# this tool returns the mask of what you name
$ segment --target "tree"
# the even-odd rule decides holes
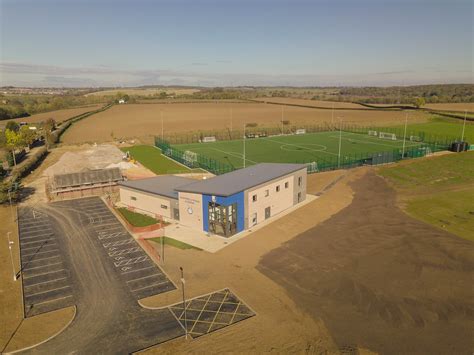
[[[422,106],[426,104],[426,102],[424,98],[422,97],[418,97],[413,100],[413,104],[414,104],[416,108],[420,108]]]
[[[28,146],[29,147],[35,140],[37,136],[36,131],[31,129],[30,128],[30,127],[26,125],[21,127],[19,132],[21,137],[21,142],[22,140],[23,144]]]
[[[6,128],[5,133],[6,143],[7,147],[11,150],[13,158],[14,165],[16,166],[16,161],[15,150],[20,147],[24,147],[24,142],[22,141],[22,137],[20,133]]]
[[[56,121],[52,118],[48,118],[45,123],[44,126],[45,131],[51,131],[55,130],[56,126]]]
[[[20,128],[19,124],[17,122],[13,121],[8,121],[5,128],[6,130],[10,130],[16,132],[18,132]]]

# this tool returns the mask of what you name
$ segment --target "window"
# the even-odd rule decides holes
[[[267,190],[269,189],[265,190],[265,197],[268,197],[269,195],[269,190]]]
[[[280,185],[277,185],[276,188],[276,192],[279,192],[280,190]]]
[[[257,201],[257,195],[256,194],[252,196],[252,201],[255,202]]]
[[[300,201],[301,203],[301,192],[298,192],[297,199],[298,204]]]
[[[133,201],[136,201],[138,199],[136,197],[132,196],[129,198]]]
[[[300,177],[302,176],[298,177],[298,186],[302,186],[302,177]]]
[[[289,186],[289,183],[287,182],[285,182],[285,188],[286,190]]]
[[[252,215],[251,222],[252,220],[252,225],[256,225],[257,223],[257,213],[253,213]]]
[[[163,205],[162,203],[161,207],[162,209],[166,209],[169,207],[167,205]]]

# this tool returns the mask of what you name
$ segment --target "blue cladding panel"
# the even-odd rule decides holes
[[[243,191],[236,194],[226,197],[216,196],[216,203],[224,206],[228,206],[234,203],[237,203],[237,232],[240,232],[244,230],[244,193]],[[212,202],[212,195],[202,195],[203,217],[203,227],[204,231],[209,232],[209,226],[208,222],[209,220],[208,213],[208,208],[209,202]]]

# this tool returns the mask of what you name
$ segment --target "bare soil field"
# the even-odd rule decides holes
[[[231,127],[231,107],[232,109],[232,128],[241,129],[247,123],[257,123],[260,127],[279,126],[282,118],[282,107],[284,107],[283,120],[289,120],[291,124],[323,124],[332,120],[332,110],[316,109],[298,107],[251,103],[247,104],[212,103],[194,103],[190,104],[137,104],[117,105],[105,111],[92,116],[73,125],[62,137],[63,143],[102,142],[118,139],[150,137],[161,134],[161,123],[160,112],[163,111],[164,133],[168,133],[227,129]],[[405,115],[403,112],[346,110],[342,111],[335,110],[334,115],[335,123],[341,118],[346,123],[354,123],[372,125],[399,125],[403,123]],[[410,122],[426,122],[429,115],[422,112],[412,112]]]
[[[254,100],[265,102],[272,102],[286,104],[291,104],[311,106],[318,107],[328,108],[332,108],[333,106],[337,109],[338,108],[355,109],[364,109],[364,107],[358,104],[347,102],[337,102],[329,101],[313,100],[293,98],[277,97],[269,97],[265,98],[257,98]]]
[[[445,103],[433,104],[429,103],[422,107],[435,110],[449,111],[452,112],[463,112],[466,110],[469,112],[474,112],[474,103]]]
[[[472,326],[474,319],[474,291],[471,286],[474,275],[474,243],[462,239],[407,216],[396,206],[396,194],[380,176],[370,173],[350,184],[355,194],[352,203],[333,217],[299,235],[263,257],[257,268],[285,289],[300,309],[317,320],[322,320],[339,348],[351,349],[361,347],[384,354],[471,354],[473,349]]]
[[[166,92],[168,95],[171,94],[180,95],[187,94],[191,94],[201,91],[198,89],[186,88],[164,88],[134,89],[129,89],[126,88],[122,89],[117,89],[100,91],[94,92],[84,96],[114,96],[119,92],[130,96],[134,95],[145,96],[149,96],[158,95],[162,92]]]
[[[50,118],[52,118],[57,122],[61,122],[73,117],[87,112],[96,110],[102,107],[102,104],[96,104],[98,105],[93,105],[74,108],[61,110],[53,111],[37,114],[27,117],[14,119],[13,121],[20,122],[35,123],[45,121]],[[7,121],[4,121],[6,125]]]

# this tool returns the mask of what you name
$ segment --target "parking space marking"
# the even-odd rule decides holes
[[[144,270],[152,268],[156,268],[155,267],[153,264],[152,266],[145,267],[145,268],[138,269],[128,270],[124,270],[126,271],[122,272],[122,276],[124,274],[126,274],[130,273]]]
[[[73,295],[68,295],[66,296],[65,296],[48,300],[41,302],[35,303],[35,305],[39,305],[48,303],[55,302],[59,300],[65,299],[73,297]]]
[[[22,254],[22,256],[29,256],[48,253],[59,251],[59,249],[54,249],[50,251],[41,251],[35,252],[28,254]],[[42,260],[40,259],[35,259],[38,260]]]
[[[24,280],[32,279],[33,278],[46,275],[60,272],[65,271],[65,269],[59,269],[61,270],[52,271],[44,273],[39,274],[35,274],[31,276],[27,277],[24,277]],[[45,265],[48,266],[52,266],[50,265]]]
[[[58,288],[44,291],[33,294],[25,295],[25,298],[29,298],[42,294],[48,293],[59,290],[72,287],[70,285],[66,285],[68,286],[65,286]]]
[[[120,261],[113,262],[115,263],[113,264],[117,267],[123,266],[140,263],[148,260],[148,257],[144,255],[145,256],[140,256],[136,258],[132,258],[123,260],[117,259],[123,257],[116,257],[115,259]]]
[[[45,260],[54,258],[61,257],[61,255],[55,255],[57,256],[53,256],[44,258],[39,258],[41,259],[34,258],[34,260],[30,260],[29,263],[34,262]]]
[[[26,240],[39,238],[41,237],[48,236],[52,236],[55,234],[51,233],[44,233],[46,234],[37,235],[30,237],[22,237],[22,239],[26,239]]]
[[[108,252],[108,255],[112,257],[115,256],[124,255],[139,252],[141,251],[141,249],[138,245],[137,247],[127,248],[129,249],[124,249],[116,251],[112,251]]]
[[[134,279],[126,281],[128,283],[133,282],[144,279],[153,277],[157,277],[161,276],[157,274],[153,274],[151,275],[150,275]]]
[[[62,280],[67,279],[67,276],[65,277],[55,279],[42,282],[29,285],[25,285],[24,287],[31,287],[54,282]]]
[[[25,271],[41,268],[57,265],[62,264],[62,261],[58,262],[50,264],[43,265],[34,267],[26,268],[22,271]]]
[[[145,289],[157,286],[164,284],[170,283],[170,282],[167,278],[165,281],[149,285],[136,289],[132,289],[133,292],[139,291]]]
[[[26,242],[20,242],[22,246],[23,245],[29,244],[40,243],[46,241],[55,240],[55,238],[47,238],[49,239],[44,239],[36,241]]]
[[[39,246],[37,246],[25,248],[22,248],[22,250],[26,250],[35,249],[43,248],[58,245],[55,243],[49,243],[46,245],[38,247]]]
[[[107,242],[102,244],[105,248],[113,246],[117,246],[130,244],[134,243],[134,240],[129,238],[125,239],[113,242]]]

